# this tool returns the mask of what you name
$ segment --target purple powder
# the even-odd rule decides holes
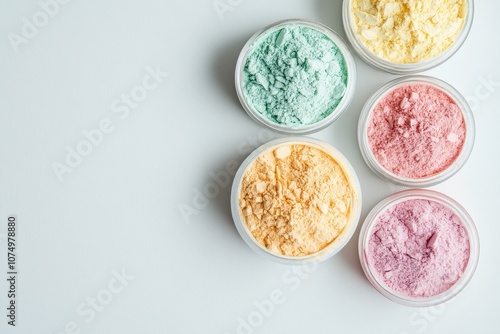
[[[448,207],[438,202],[420,199],[405,200],[385,210],[374,223],[365,254],[368,264],[382,283],[401,294],[414,298],[435,296],[447,290],[457,282],[464,272],[468,263],[470,255],[469,235],[460,218]]]

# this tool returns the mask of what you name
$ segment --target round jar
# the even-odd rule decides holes
[[[393,80],[381,88],[368,99],[361,112],[358,125],[358,140],[362,155],[365,161],[375,174],[384,179],[399,185],[411,187],[428,187],[444,181],[460,170],[469,158],[474,144],[475,132],[474,118],[471,109],[464,97],[455,89],[443,81],[427,76],[410,76]]]
[[[392,1],[358,0],[343,0],[343,24],[348,39],[358,55],[370,65],[388,72],[398,74],[410,74],[424,71],[439,65],[455,54],[465,41],[471,29],[474,13],[474,0],[459,0],[458,5],[445,2],[437,4],[424,1],[411,3],[407,0]]]
[[[462,291],[471,279],[479,262],[479,238],[473,220],[462,206],[452,199],[438,192],[421,189],[411,189],[394,194],[377,204],[367,216],[362,226],[359,238],[359,254],[361,265],[370,283],[384,296],[391,300],[406,306],[425,307],[436,305],[448,301]]]
[[[331,146],[323,142],[309,138],[290,137],[274,140],[258,148],[245,159],[236,174],[231,190],[231,212],[238,232],[251,249],[269,259],[285,264],[298,264],[314,261],[322,261],[332,256],[341,250],[353,235],[359,221],[361,206],[361,190],[357,176],[351,165],[343,155]]]
[[[260,124],[279,132],[290,134],[303,134],[315,132],[324,128],[340,117],[349,105],[354,95],[356,75],[355,63],[349,50],[338,34],[321,24],[301,19],[292,19],[277,22],[254,34],[244,46],[237,61],[235,73],[235,84],[238,97],[244,109],[250,117]]]

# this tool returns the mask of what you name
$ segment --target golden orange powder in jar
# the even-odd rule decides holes
[[[272,253],[285,256],[305,256],[319,252],[337,239],[352,222],[359,209],[353,210],[354,206],[358,206],[358,194],[349,175],[342,164],[324,151],[314,146],[298,143],[283,145],[271,148],[261,153],[246,170],[242,178],[239,197],[239,211],[244,223],[256,241]]]

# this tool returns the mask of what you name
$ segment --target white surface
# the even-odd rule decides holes
[[[19,237],[18,327],[6,326],[6,239],[0,239],[0,333],[63,333],[68,323],[68,333],[237,333],[238,317],[255,316],[255,303],[283,292],[280,302],[258,328],[239,332],[270,333],[498,333],[499,257],[498,190],[500,186],[499,114],[500,84],[486,90],[480,78],[500,82],[498,34],[500,2],[491,0],[476,1],[476,15],[470,36],[458,53],[443,65],[427,72],[452,84],[467,97],[475,99],[474,111],[477,125],[476,146],[468,163],[456,176],[435,188],[457,199],[474,217],[482,240],[479,267],[469,286],[455,300],[440,307],[421,310],[400,306],[379,295],[363,275],[357,255],[357,232],[345,249],[302,279],[289,268],[266,260],[253,253],[237,233],[230,216],[228,185],[186,224],[178,208],[182,204],[191,205],[195,190],[210,182],[209,172],[223,170],[230,160],[242,161],[252,148],[260,144],[253,139],[263,130],[242,111],[233,87],[234,66],[241,47],[255,31],[279,19],[298,17],[316,20],[343,34],[340,1],[258,1],[220,0],[235,5],[220,18],[212,1],[69,1],[15,54],[7,36],[10,31],[20,35],[24,16],[30,18],[41,9],[37,1],[2,1],[0,5],[0,92],[0,233],[5,233],[8,214],[18,215]],[[357,146],[355,130],[360,109],[370,94],[395,76],[370,68],[356,57],[358,68],[358,86],[354,102],[341,119],[315,136],[341,149],[357,171],[363,189],[363,218],[378,201],[400,189],[377,178],[363,162]],[[73,148],[85,138],[80,131],[97,127],[104,118],[110,118],[116,128],[60,183],[50,165],[55,161],[64,162],[67,144]],[[148,68],[158,66],[170,75],[122,120],[110,109],[113,101],[142,83]],[[90,320],[86,298],[108,297],[108,282],[115,283],[113,270],[123,271],[135,278]]]

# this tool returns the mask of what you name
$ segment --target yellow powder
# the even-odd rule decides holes
[[[357,198],[348,176],[340,165],[328,154],[317,148],[300,144],[286,144],[262,153],[248,169],[243,176],[240,193],[240,213],[247,227],[257,241],[273,253],[289,256],[303,256],[318,252],[333,242],[343,231],[350,219],[353,203]]]
[[[438,56],[448,49],[454,42],[462,29],[467,12],[466,0],[352,0],[352,8],[355,31],[362,42],[371,52],[383,59],[397,63],[413,63],[425,61]]]

